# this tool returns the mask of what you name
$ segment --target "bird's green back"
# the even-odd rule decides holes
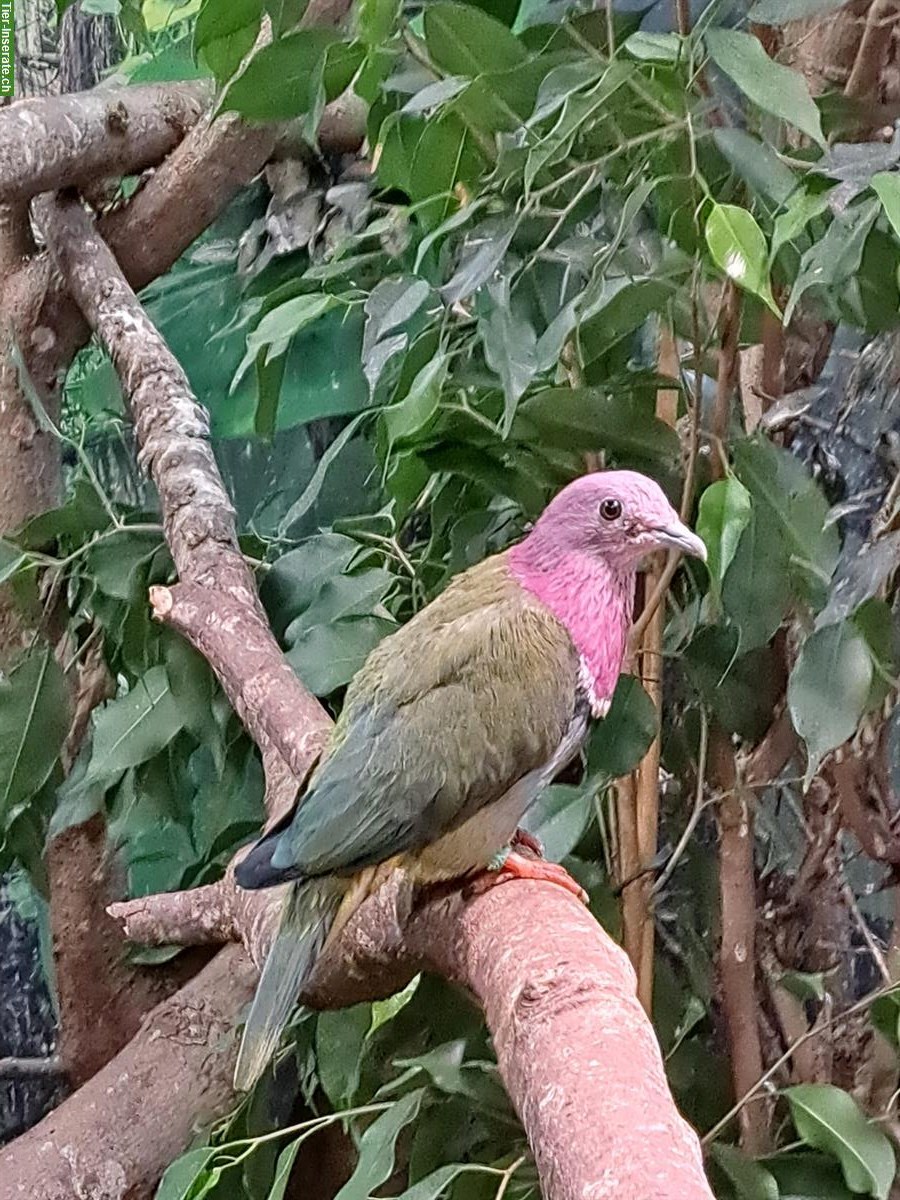
[[[281,835],[270,860],[276,869],[293,868],[301,878],[353,870],[427,845],[503,795],[514,783],[551,761],[570,730],[578,699],[578,656],[563,625],[512,577],[501,554],[457,577],[439,597],[375,649],[352,682],[329,745],[288,828]]]

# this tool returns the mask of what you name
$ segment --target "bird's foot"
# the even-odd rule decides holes
[[[548,862],[523,855],[510,848],[498,854],[491,866],[474,880],[467,890],[470,895],[480,894],[493,886],[515,879],[537,880],[552,883],[562,887],[587,906],[589,899],[588,894],[561,865]]]

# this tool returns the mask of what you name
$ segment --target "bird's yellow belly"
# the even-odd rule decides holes
[[[416,878],[422,881],[439,881],[453,878],[488,867],[498,852],[507,845],[515,832],[532,796],[523,796],[519,788],[513,787],[500,801],[482,808],[461,825],[451,830],[416,854],[410,867]]]

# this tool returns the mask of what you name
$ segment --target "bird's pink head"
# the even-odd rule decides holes
[[[579,478],[563,489],[543,512],[523,545],[533,542],[532,549],[542,559],[559,559],[572,553],[599,558],[615,572],[632,573],[648,553],[661,548],[671,548],[706,559],[706,550],[703,541],[683,523],[656,482],[636,471],[619,470],[592,473]]]
[[[600,712],[611,697],[622,665],[632,612],[635,573],[641,560],[654,550],[669,548],[706,559],[704,542],[683,523],[656,482],[636,472],[621,470],[586,474],[565,487],[545,509],[526,538],[510,551],[510,568],[519,582],[548,606],[568,630],[581,656],[595,710]]]

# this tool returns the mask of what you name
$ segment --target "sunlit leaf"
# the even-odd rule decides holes
[[[729,204],[714,204],[709,213],[705,227],[705,238],[713,261],[726,275],[741,287],[759,297],[779,316],[778,310],[771,292],[768,270],[768,250],[764,235],[750,212],[738,206]]]
[[[706,545],[708,554],[707,567],[711,582],[718,593],[726,573],[736,553],[740,539],[750,520],[752,512],[752,501],[749,493],[736,477],[730,475],[704,490],[700,501],[696,529]]]

